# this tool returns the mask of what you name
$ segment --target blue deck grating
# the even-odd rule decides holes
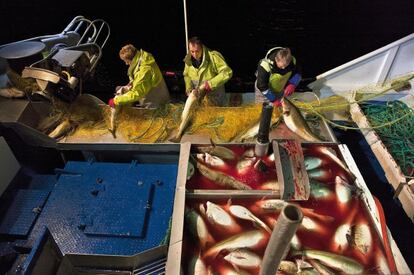
[[[49,198],[30,235],[30,240],[36,240],[41,234],[42,228],[46,226],[62,253],[121,255],[132,255],[159,246],[165,236],[168,229],[173,207],[178,164],[157,164],[119,163],[79,162],[71,161],[66,164],[65,169],[73,174],[61,174]],[[129,231],[131,235],[127,236]]]
[[[40,212],[50,191],[44,190],[31,190],[21,189],[17,191],[17,192],[15,197],[6,214],[2,220],[0,226],[0,234],[9,235],[22,236],[26,236],[29,232],[36,218]]]
[[[150,193],[152,184],[142,184],[141,186],[137,185],[130,188],[128,193],[120,194],[108,193],[103,191],[97,194],[96,197],[91,199],[88,208],[90,208],[90,215],[86,219],[84,232],[87,234],[105,236],[143,237],[144,233],[144,226],[148,209],[147,204],[149,204],[151,195]]]
[[[46,174],[42,175],[33,175],[31,180],[30,183],[30,189],[41,189],[51,191],[56,183],[57,181],[57,176],[55,175],[49,175]]]

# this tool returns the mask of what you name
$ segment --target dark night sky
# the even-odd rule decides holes
[[[243,0],[233,1],[213,0],[207,1],[193,0],[187,2],[189,35],[199,35],[207,46],[220,51],[233,69],[235,76],[240,76],[246,79],[253,78],[258,60],[263,57],[267,49],[273,46],[289,46],[302,66],[304,77],[312,77],[374,50],[414,32],[414,0],[376,1],[310,1],[290,0],[278,1],[272,0],[252,1]],[[157,61],[162,70],[170,69],[182,70],[183,66],[182,62],[185,52],[183,5],[181,0],[123,1],[112,1],[99,4],[87,0],[55,1],[1,0],[0,19],[1,30],[0,45],[40,35],[60,33],[75,15],[83,15],[90,19],[102,18],[110,24],[112,33],[108,44],[104,49],[103,62],[112,78],[118,80],[125,77],[125,67],[118,57],[119,48],[129,42],[154,54]]]

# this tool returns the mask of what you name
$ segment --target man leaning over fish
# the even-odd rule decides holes
[[[214,106],[224,106],[226,101],[224,84],[232,77],[232,69],[227,64],[223,56],[217,51],[211,50],[204,45],[198,37],[189,38],[188,49],[188,53],[184,59],[185,66],[183,74],[184,76],[185,86],[187,97],[192,93],[198,98],[202,100],[205,105]]]
[[[166,85],[161,72],[152,54],[145,51],[136,49],[131,43],[121,48],[119,55],[121,60],[125,62],[125,64],[129,66],[128,71],[128,75],[130,82],[126,85],[117,89],[115,97],[109,100],[109,104],[113,109],[117,106],[130,104],[138,102],[141,107],[148,108],[157,107],[168,102],[170,98],[169,92]]]
[[[298,69],[297,63],[289,48],[280,47],[276,47],[269,50],[266,55],[265,58],[260,60],[256,73],[257,79],[255,83],[255,99],[256,103],[261,102],[270,102],[277,106],[281,106],[281,100],[283,97],[287,97],[294,93],[295,90],[301,79],[301,75]]]

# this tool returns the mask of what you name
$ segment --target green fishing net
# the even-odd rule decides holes
[[[374,127],[386,124],[390,121],[398,121],[385,127],[380,127],[375,129],[383,142],[406,176],[413,176],[414,172],[414,111],[401,101],[390,101],[385,103],[365,103],[360,105],[362,109],[372,126]]]

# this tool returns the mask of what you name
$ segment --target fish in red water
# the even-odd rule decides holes
[[[194,237],[199,241],[201,248],[207,247],[205,246],[210,243],[210,244],[214,243],[214,239],[213,238],[209,232],[206,224],[203,219],[195,210],[186,207],[185,212],[185,217],[186,225]]]
[[[198,161],[197,160],[196,165],[200,173],[204,176],[218,185],[231,189],[242,190],[251,190],[252,188],[248,185],[242,182],[237,180],[231,176],[219,171],[216,171],[210,168]]]
[[[207,250],[203,257],[207,257],[215,258],[220,252],[225,251],[233,251],[237,249],[246,248],[253,250],[258,249],[262,249],[268,244],[269,234],[262,230],[252,230],[235,235],[216,244]]]
[[[241,227],[231,215],[218,205],[207,200],[206,204],[207,208],[206,209],[206,215],[209,222],[215,229],[226,234],[236,234],[242,232],[242,228]]]

